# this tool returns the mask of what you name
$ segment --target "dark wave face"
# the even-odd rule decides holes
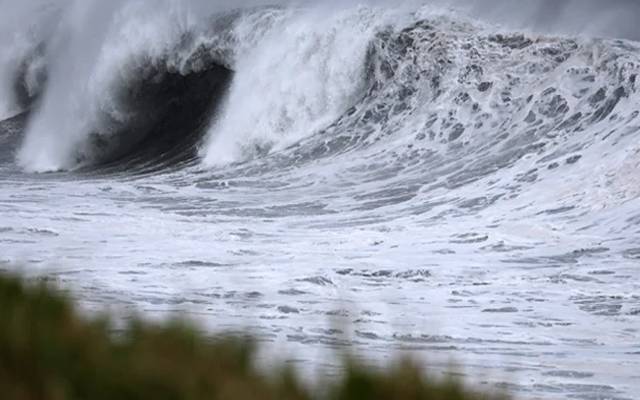
[[[627,20],[637,10],[638,2],[526,2],[441,0],[392,6],[381,0],[370,6],[290,4],[271,6],[248,1],[233,8],[208,1],[137,1],[59,5],[48,31],[12,29],[0,61],[0,270],[29,264],[28,274],[50,273],[90,307],[122,306],[160,317],[177,310],[195,313],[211,330],[249,326],[266,342],[292,349],[312,370],[330,360],[335,348],[353,349],[374,360],[407,349],[432,363],[435,371],[448,370],[452,357],[466,366],[466,371],[522,398],[631,399],[640,391],[634,372],[640,368],[637,355],[640,277],[640,48],[636,27]]]
[[[92,132],[89,139],[91,148],[90,153],[95,155],[91,162],[93,166],[126,171],[137,166],[157,169],[161,169],[178,164],[189,164],[197,159],[197,148],[217,107],[224,97],[225,92],[232,77],[232,71],[214,64],[200,71],[184,76],[178,73],[165,71],[152,71],[149,76],[137,82],[128,82],[121,87],[118,102],[121,106],[132,111],[134,117],[123,124],[112,120],[104,129],[111,131],[107,136],[102,132]]]
[[[140,71],[140,75],[117,83],[115,91],[118,107],[128,110],[132,116],[124,121],[115,120],[108,112],[98,117],[103,123],[94,131],[88,132],[87,143],[82,154],[78,154],[76,163],[90,169],[99,169],[132,171],[139,167],[161,170],[176,164],[189,164],[196,160],[198,147],[217,108],[224,97],[233,75],[232,71],[209,60],[201,69],[184,75],[178,72],[154,67]],[[17,148],[17,138],[24,129],[31,114],[38,111],[38,101],[46,84],[45,71],[37,71],[38,76],[28,77],[35,55],[24,61],[14,82],[15,97],[20,108],[26,111],[15,117],[2,122],[7,136],[11,133],[13,143],[11,157]],[[27,81],[31,79],[38,79],[32,89]]]

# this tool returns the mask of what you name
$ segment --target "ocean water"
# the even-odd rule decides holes
[[[374,364],[403,353],[429,363],[434,374],[458,373],[481,387],[505,389],[522,399],[636,399],[640,394],[640,45],[638,32],[624,18],[639,11],[638,2],[539,2],[517,10],[499,1],[404,3],[261,4],[249,1],[232,7],[205,1],[123,2],[5,2],[10,12],[0,19],[0,269],[35,277],[47,276],[71,292],[89,313],[110,310],[161,319],[177,315],[196,320],[209,332],[250,330],[270,352],[312,371],[336,372],[340,353],[351,352]]]

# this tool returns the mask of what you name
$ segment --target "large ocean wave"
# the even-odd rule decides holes
[[[480,159],[489,142],[516,143],[520,154],[526,145],[553,148],[549,137],[569,139],[572,130],[586,130],[591,138],[603,130],[602,121],[628,125],[634,111],[614,113],[635,102],[637,46],[632,42],[496,30],[431,3],[412,12],[407,6],[393,12],[381,5],[352,7],[254,6],[243,10],[168,1],[162,7],[143,1],[103,5],[75,4],[38,8],[36,28],[17,34],[4,54],[2,72],[4,115],[29,110],[29,126],[17,160],[25,169],[35,171],[74,169],[113,161],[139,151],[140,142],[152,147],[153,136],[162,137],[170,121],[201,121],[183,129],[169,128],[175,134],[172,143],[199,135],[199,155],[205,165],[217,166],[281,152],[289,146],[321,134],[328,147],[347,142],[393,141],[412,146],[413,153],[455,147]],[[484,3],[484,9],[473,3],[469,12],[495,10],[498,2]]]

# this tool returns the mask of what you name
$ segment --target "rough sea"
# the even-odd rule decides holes
[[[107,311],[163,319],[177,316],[196,321],[209,333],[250,331],[265,347],[265,360],[275,355],[309,370],[335,373],[345,352],[375,364],[405,354],[425,362],[436,375],[455,374],[480,387],[506,390],[520,399],[640,399],[640,41],[638,2],[530,2],[521,9],[501,1],[284,3],[177,1],[2,1],[0,20],[0,270],[51,280],[70,292],[90,315]]]

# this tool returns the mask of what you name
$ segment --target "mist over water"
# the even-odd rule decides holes
[[[474,14],[514,29],[529,29],[543,33],[578,35],[597,37],[624,38],[635,40],[640,39],[640,29],[635,21],[640,13],[640,3],[636,0],[614,0],[610,1],[592,0],[545,0],[523,1],[493,0],[450,0],[444,4],[454,4],[470,11]]]
[[[454,358],[474,382],[508,389],[520,398],[632,399],[638,396],[640,217],[640,35],[636,22],[640,13],[638,1],[549,1],[465,0],[333,2],[97,1],[0,1],[0,267],[34,276],[46,274],[70,289],[88,310],[116,307],[163,319],[175,312],[191,315],[212,330],[248,328],[274,352],[291,355],[308,369],[332,368],[335,350],[355,350],[372,363],[403,350],[444,372]]]

